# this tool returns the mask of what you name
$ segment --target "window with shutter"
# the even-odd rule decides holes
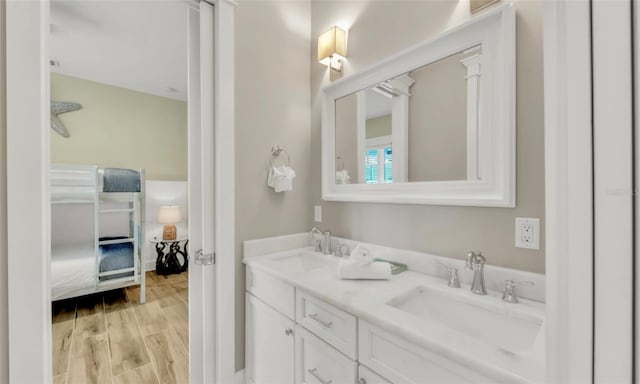
[[[366,184],[391,183],[393,180],[393,163],[392,165],[393,156],[390,136],[380,137],[381,138],[368,139],[365,154],[365,168],[364,172]]]

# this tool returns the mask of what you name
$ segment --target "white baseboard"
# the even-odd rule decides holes
[[[235,384],[245,384],[245,371],[244,369],[237,372],[236,371],[235,378]]]
[[[156,268],[155,260],[146,260],[145,265],[145,271],[154,271]]]

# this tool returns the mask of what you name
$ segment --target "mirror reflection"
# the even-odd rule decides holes
[[[477,130],[480,78],[481,47],[477,46],[456,53],[401,75],[336,100],[335,105],[335,171],[337,184],[359,183],[364,184],[468,180],[480,178],[477,172]]]

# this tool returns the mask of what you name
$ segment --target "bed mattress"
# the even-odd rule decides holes
[[[52,246],[51,273],[50,286],[51,290],[52,300],[73,296],[94,288],[96,285],[96,277],[95,250],[92,244],[84,245],[73,244],[69,245],[64,245]]]

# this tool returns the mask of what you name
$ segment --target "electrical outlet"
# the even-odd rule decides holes
[[[515,247],[521,248],[539,250],[540,248],[540,220],[537,218],[516,218],[515,223]]]
[[[314,221],[320,223],[322,222],[322,206],[316,205],[318,206],[314,206]]]

